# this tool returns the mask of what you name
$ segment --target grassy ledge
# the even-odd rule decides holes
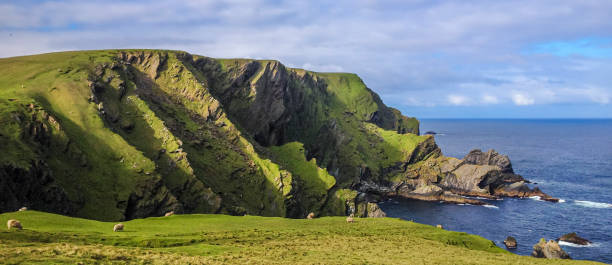
[[[598,264],[593,262],[564,260],[547,260],[515,255],[495,246],[491,241],[475,235],[438,229],[431,226],[389,218],[357,218],[356,223],[347,224],[343,217],[325,217],[312,220],[251,216],[234,216],[207,214],[181,215],[140,219],[125,222],[125,232],[112,232],[113,223],[90,220],[34,211],[0,213],[0,221],[4,224],[9,219],[19,219],[25,228],[20,231],[0,231],[0,260],[6,264],[27,263],[132,263],[165,264],[171,263],[212,264],[224,263],[237,264],[310,264],[315,263],[338,264]]]

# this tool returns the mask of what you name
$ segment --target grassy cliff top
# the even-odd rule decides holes
[[[344,217],[328,217],[309,220],[272,217],[211,215],[179,215],[141,219],[124,222],[125,228],[124,232],[112,232],[114,223],[89,220],[33,211],[0,214],[0,221],[5,224],[8,219],[19,219],[25,228],[20,231],[0,231],[0,258],[7,263],[73,263],[78,261],[88,263],[98,262],[107,263],[177,263],[206,264],[217,263],[240,264],[271,264],[280,263],[301,264],[322,263],[345,264],[398,264],[402,263],[423,264],[596,264],[591,262],[564,260],[547,260],[515,255],[495,246],[492,242],[481,237],[464,233],[441,230],[430,226],[389,218],[357,218],[354,224],[345,223]]]

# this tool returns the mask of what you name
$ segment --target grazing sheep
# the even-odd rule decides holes
[[[124,227],[124,225],[120,223],[115,225],[114,224],[113,230],[114,232],[123,231]]]
[[[440,224],[439,223],[436,227],[440,229],[443,229],[443,226]]]
[[[165,215],[165,217],[167,217],[173,215],[174,215],[174,211],[169,211],[171,212],[167,212]]]
[[[312,212],[308,214],[306,218],[309,219],[313,219],[315,216],[316,215]]]
[[[25,211],[29,209],[26,207],[22,207],[17,211]]]
[[[18,220],[11,219],[7,221],[7,227],[9,231],[11,228],[15,228],[20,230],[22,229],[22,225],[21,224]]]
[[[354,223],[354,215],[352,214],[346,218],[346,222],[349,223]]]

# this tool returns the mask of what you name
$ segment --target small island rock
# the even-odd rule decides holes
[[[533,249],[532,256],[539,258],[556,259],[571,259],[571,257],[561,248],[557,242],[553,240],[547,241],[543,237],[538,244],[534,245]]]
[[[516,249],[517,247],[517,242],[515,238],[511,236],[509,236],[502,242],[505,244],[506,248],[511,249]]]
[[[566,234],[557,239],[557,241],[562,241],[580,245],[588,245],[591,243],[590,241],[579,236],[574,232],[571,233],[567,234]]]

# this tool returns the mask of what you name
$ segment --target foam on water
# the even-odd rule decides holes
[[[483,205],[483,206],[489,208],[498,209],[500,208],[494,205]]]
[[[612,209],[612,204],[608,203],[596,202],[588,201],[576,200],[573,202],[577,205],[590,208],[608,208]]]
[[[564,246],[579,248],[588,247],[595,247],[599,246],[599,244],[593,243],[585,245],[574,244],[574,243],[563,241],[559,241],[558,244]]]

